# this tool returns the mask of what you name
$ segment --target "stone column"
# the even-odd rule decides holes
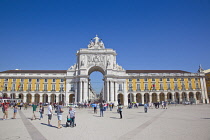
[[[118,102],[118,97],[117,99],[118,95],[118,83],[115,82],[115,92],[114,90],[115,94],[115,98],[114,103],[117,104]]]
[[[80,81],[79,84],[80,89],[79,94],[79,101],[80,103],[83,102],[82,98],[83,99],[82,95],[83,97],[82,93],[83,95],[82,90],[83,92],[82,81]]]
[[[65,102],[67,106],[69,103],[69,94],[67,93],[65,93]]]
[[[134,96],[134,101],[132,102],[137,102],[136,99],[136,94],[132,95]]]
[[[153,95],[149,94],[149,102],[152,102],[152,96]]]
[[[107,94],[106,92],[107,96],[106,95],[107,99],[106,101],[109,102],[110,87],[109,82],[108,80],[107,82],[107,92],[106,90]]]
[[[33,94],[32,94],[31,98],[32,96],[31,101],[34,102],[35,102],[35,98]]]
[[[40,102],[44,103],[43,102],[43,97],[41,93],[40,95]],[[50,98],[49,96],[48,98]]]
[[[144,96],[144,94],[140,95],[142,96],[142,104],[146,103],[143,101],[145,101]]]
[[[157,102],[161,101],[160,100],[160,96],[161,95],[157,94]]]
[[[23,94],[23,102],[25,103],[27,98],[26,94]]]
[[[114,82],[112,81],[109,83],[111,84],[110,91],[111,91],[110,94],[111,97],[110,100],[113,104],[114,102]]]
[[[61,94],[56,94],[56,103],[59,103],[59,95]]]
[[[83,99],[84,97],[84,102],[85,100],[88,104],[88,83],[86,79],[84,82],[84,94],[83,92],[84,96]]]
[[[163,96],[165,96],[165,101],[167,101],[168,97],[167,99],[167,94]]]
[[[205,78],[201,78],[203,79],[204,93],[204,97],[206,101],[203,103],[209,103],[209,100],[207,91],[206,82]]]
[[[188,102],[189,100],[189,92],[186,93],[187,99]]]

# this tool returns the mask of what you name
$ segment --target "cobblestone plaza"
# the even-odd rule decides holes
[[[115,108],[111,111],[108,110],[104,112],[104,117],[100,117],[98,109],[98,114],[94,114],[92,108],[80,109],[76,109],[76,122],[77,126],[73,128],[68,127],[68,128],[65,127],[67,111],[67,107],[64,110],[62,122],[63,128],[57,130],[57,116],[53,114],[52,123],[51,121],[52,126],[47,126],[47,108],[45,108],[45,114],[43,120],[35,120],[31,121],[30,119],[32,116],[32,108],[29,107],[28,110],[19,110],[17,115],[17,119],[0,120],[0,124],[1,126],[0,130],[1,140],[10,140],[14,139],[29,140],[40,140],[44,139],[51,140],[61,139],[90,140],[95,140],[100,139],[105,140],[109,139],[116,140],[124,140],[130,139],[135,140],[139,139],[150,140],[154,139],[159,140],[178,140],[210,140],[210,134],[209,132],[210,128],[210,119],[209,104],[204,104],[200,105],[169,105],[167,109],[149,109],[148,113],[144,113],[142,106],[136,109],[131,109],[123,108],[123,119],[119,119],[119,115]],[[9,108],[9,118],[11,118],[13,114],[13,110]],[[39,117],[39,112],[36,112],[37,117]],[[0,112],[1,117],[2,116],[2,112]]]

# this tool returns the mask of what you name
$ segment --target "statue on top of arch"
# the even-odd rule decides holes
[[[104,48],[104,43],[102,42],[102,38],[101,40],[96,34],[96,37],[92,39],[91,40],[88,46],[88,49],[104,49],[105,47]]]

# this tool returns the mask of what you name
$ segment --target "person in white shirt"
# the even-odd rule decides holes
[[[50,126],[51,125],[50,122],[52,118],[52,103],[50,101],[50,104],[48,106],[48,125]]]
[[[69,109],[69,115],[71,119],[71,123],[70,126],[73,127],[75,126],[75,115],[76,111],[71,107]]]

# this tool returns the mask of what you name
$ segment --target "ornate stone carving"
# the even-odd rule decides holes
[[[96,34],[96,37],[92,39],[91,40],[88,46],[88,49],[104,49],[105,47],[104,48],[104,43],[102,42],[102,38],[101,40]]]

